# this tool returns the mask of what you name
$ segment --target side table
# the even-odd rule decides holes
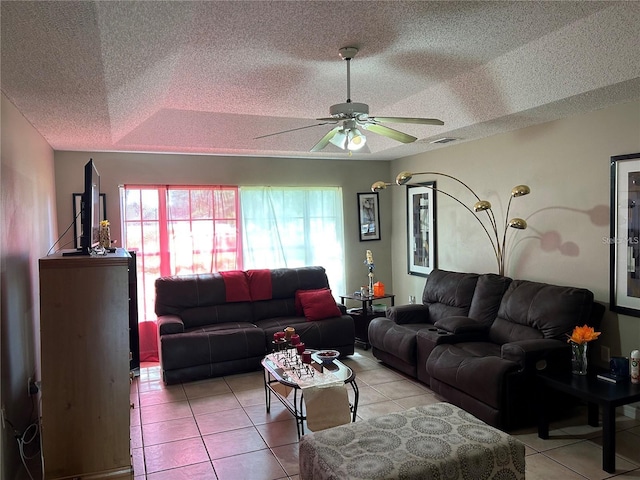
[[[368,335],[368,330],[369,324],[373,318],[384,315],[383,313],[379,314],[373,311],[373,302],[379,300],[390,300],[391,306],[394,306],[395,298],[395,294],[388,294],[376,296],[375,295],[365,296],[350,294],[340,295],[342,305],[346,305],[346,300],[360,302],[360,308],[347,309],[347,313],[354,318],[356,342],[361,343],[366,351],[370,346]]]
[[[557,390],[579,398],[586,402],[588,406],[588,423],[592,426],[598,426],[599,408],[602,414],[603,470],[610,473],[615,473],[615,408],[624,405],[640,400],[640,385],[633,384],[629,381],[613,384],[596,378],[596,372],[589,372],[587,376],[556,373],[549,373],[542,371],[537,373],[538,391],[538,436],[542,439],[549,438],[548,402],[545,394],[546,390]]]

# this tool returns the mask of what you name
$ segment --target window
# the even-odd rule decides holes
[[[122,202],[124,243],[126,248],[137,251],[138,302],[141,360],[157,360],[157,329],[154,309],[155,297],[154,280],[161,276],[213,272],[241,268],[240,236],[238,230],[238,191],[236,187],[198,186],[144,186],[126,185],[121,193]]]
[[[255,268],[295,267],[317,265],[322,266],[326,269],[330,286],[334,292],[345,292],[343,217],[342,193],[339,187],[240,187],[243,246],[244,269]]]

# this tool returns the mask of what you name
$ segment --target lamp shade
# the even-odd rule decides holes
[[[398,174],[396,178],[396,184],[399,185],[404,185],[410,181],[412,179],[413,175],[412,173],[407,171],[403,171]]]
[[[508,226],[515,229],[523,230],[527,228],[527,223],[524,219],[520,218],[514,218],[509,221]]]
[[[347,134],[347,150],[358,150],[362,148],[366,143],[366,137],[356,128],[350,128]]]
[[[344,130],[345,129],[341,129],[329,140],[330,142],[343,150],[347,148],[347,136]]]
[[[530,193],[530,188],[526,185],[519,185],[512,188],[511,195],[513,197],[518,197],[522,196],[527,195]]]
[[[483,211],[490,210],[492,206],[490,202],[486,200],[480,200],[474,204],[474,205],[473,209],[475,213]]]
[[[372,192],[377,192],[381,190],[385,189],[391,184],[386,183],[382,181],[377,181],[372,184],[371,189]]]

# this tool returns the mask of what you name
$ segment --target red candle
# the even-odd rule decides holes
[[[297,352],[301,355],[305,350],[305,344],[301,342],[296,345]]]
[[[275,332],[273,335],[274,340],[277,341],[285,338],[285,332],[283,331],[278,331],[280,332]]]
[[[306,350],[302,352],[301,357],[303,363],[307,363],[307,364],[311,363],[311,351]]]
[[[293,345],[294,346],[299,344],[300,342],[300,336],[297,334],[292,334],[290,338],[291,345]]]

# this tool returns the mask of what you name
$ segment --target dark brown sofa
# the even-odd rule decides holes
[[[339,316],[310,322],[296,308],[295,291],[329,288],[327,276],[323,267],[302,267],[163,277],[155,281],[156,295],[155,310],[158,317],[159,350],[164,382],[170,384],[249,371],[259,368],[261,360],[271,348],[272,334],[289,326],[294,327],[307,347],[315,349],[330,348],[340,351],[341,356],[354,354],[355,337],[354,322],[341,305],[337,305]]]
[[[585,289],[512,279],[492,274],[482,275],[434,270],[427,279],[423,293],[423,305],[409,305],[388,309],[386,318],[373,319],[369,328],[369,339],[376,358],[428,384],[434,392],[495,427],[507,429],[534,422],[535,372],[541,369],[570,370],[570,349],[565,336],[577,325],[589,324],[598,327],[605,307],[594,301],[592,292]]]

